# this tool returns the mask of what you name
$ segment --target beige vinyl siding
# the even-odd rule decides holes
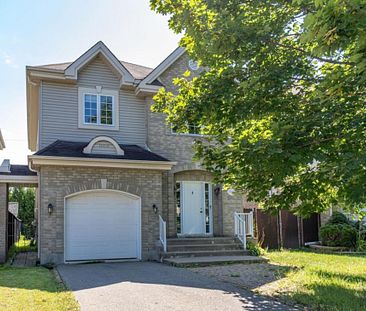
[[[82,69],[78,74],[78,85],[81,86],[93,87],[100,84],[103,88],[114,89],[119,89],[120,83],[120,78],[112,70],[106,60],[105,60],[100,56],[98,56]]]
[[[41,88],[40,132],[39,147],[43,148],[56,140],[83,141],[87,142],[96,136],[101,135],[106,135],[116,139],[119,143],[126,144],[136,144],[142,146],[146,144],[146,102],[136,97],[133,91],[119,89],[119,131],[107,130],[84,129],[78,128],[78,87],[90,87],[101,86],[104,88],[118,90],[119,88],[119,79],[102,59],[96,58],[79,73],[77,85],[66,84],[50,82],[43,82]]]

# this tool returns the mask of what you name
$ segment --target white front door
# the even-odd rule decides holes
[[[211,207],[211,191],[208,191],[209,187],[209,184],[202,182],[182,182],[182,207],[183,211],[182,232],[183,235],[197,235],[208,234],[210,233]],[[205,190],[209,192],[205,194]],[[207,196],[209,198],[207,201]]]

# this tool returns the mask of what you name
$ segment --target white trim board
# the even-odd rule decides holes
[[[6,147],[5,144],[1,131],[1,128],[0,131],[0,150],[4,149]]]
[[[131,74],[108,48],[101,40],[92,47],[71,64],[65,69],[65,75],[67,78],[77,80],[78,76],[78,71],[83,67],[91,60],[99,54],[102,54],[107,60],[117,71],[121,76],[120,85],[133,85],[135,80]]]
[[[151,72],[140,82],[136,90],[136,94],[139,94],[141,92],[150,92],[154,93],[158,91],[161,87],[160,86],[150,85],[157,78],[175,62],[180,56],[184,54],[186,50],[182,47],[178,47],[164,60]]]
[[[28,159],[31,167],[39,165],[69,166],[90,167],[99,167],[122,168],[149,169],[156,170],[171,170],[172,166],[176,165],[178,162],[162,161],[153,161],[131,160],[115,159],[93,158],[64,157],[42,156],[29,156]]]
[[[12,175],[0,175],[0,183],[6,183],[31,184],[38,184],[38,177],[36,176],[30,176]]]

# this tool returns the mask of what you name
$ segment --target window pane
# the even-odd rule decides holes
[[[181,186],[180,182],[177,182],[176,185],[176,229],[178,234],[181,233],[181,203],[180,194],[181,194],[180,190],[180,186]]]
[[[209,187],[211,186],[207,183],[205,183],[205,217],[206,233],[210,233],[210,192]]]
[[[85,123],[89,123],[96,124],[97,122],[97,96],[95,95],[89,94],[85,94],[84,97],[84,121]]]
[[[112,102],[113,102],[112,96],[106,96],[102,95],[100,99],[101,105],[101,124],[112,125],[113,125],[113,106]]]

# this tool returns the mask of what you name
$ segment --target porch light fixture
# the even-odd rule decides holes
[[[155,214],[157,214],[158,210],[158,208],[156,204],[153,204],[152,207]]]
[[[214,191],[215,195],[219,195],[220,191],[221,190],[219,186],[215,187]]]
[[[54,207],[50,202],[48,205],[48,213],[51,214],[52,214]]]

